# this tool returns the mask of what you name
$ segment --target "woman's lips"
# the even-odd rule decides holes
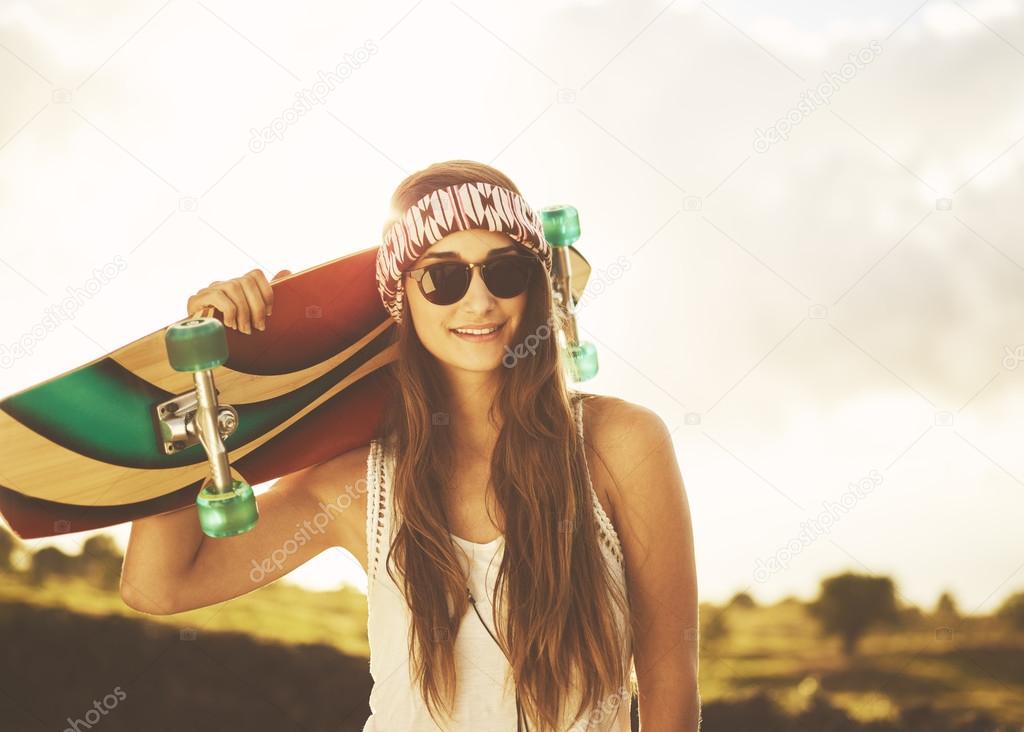
[[[462,340],[469,342],[485,342],[497,339],[505,324],[504,322],[492,332],[488,334],[470,334],[457,332],[453,329],[449,329],[450,333],[454,336]],[[478,330],[483,328],[474,328]]]

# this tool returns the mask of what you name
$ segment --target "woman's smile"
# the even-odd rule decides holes
[[[505,322],[498,324],[489,324],[477,326],[461,326],[457,328],[450,328],[449,332],[453,335],[461,340],[469,342],[484,342],[496,340],[503,329]]]

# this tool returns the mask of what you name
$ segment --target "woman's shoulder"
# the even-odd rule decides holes
[[[611,501],[616,505],[621,504],[623,497],[619,489],[636,466],[665,439],[670,439],[670,433],[661,417],[651,409],[616,397],[581,393],[583,408],[583,428],[585,441],[597,459],[597,470],[607,488]]]
[[[623,438],[637,431],[644,436],[649,436],[652,431],[657,432],[664,426],[664,422],[656,412],[644,406],[613,396],[591,394],[579,392],[578,397],[582,400],[583,410],[584,434],[588,436],[591,443],[597,448],[630,447],[635,441]]]

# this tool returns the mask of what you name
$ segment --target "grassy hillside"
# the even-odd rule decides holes
[[[958,620],[954,633],[936,632],[937,624],[926,616],[897,629],[871,632],[864,638],[854,659],[844,659],[837,638],[822,638],[802,602],[788,602],[769,607],[729,607],[724,614],[727,631],[720,640],[704,642],[701,658],[701,690],[705,699],[737,699],[765,691],[791,714],[811,707],[814,697],[823,697],[859,721],[898,719],[901,710],[927,704],[954,717],[983,709],[1018,731],[1024,723],[1024,633],[1013,633],[989,618]],[[702,618],[721,611],[717,608],[702,604]]]
[[[333,647],[322,644],[286,644],[255,640],[244,633],[179,631],[170,624],[148,622],[119,615],[80,615],[59,607],[45,607],[0,600],[0,622],[5,639],[0,668],[4,688],[0,698],[0,727],[7,732],[50,732],[59,730],[99,728],[107,732],[175,730],[321,730],[335,732],[359,732],[369,713],[367,702],[371,681],[365,660],[342,655]]]
[[[276,582],[234,600],[171,616],[152,616],[139,613],[126,606],[117,593],[98,589],[88,581],[80,577],[53,578],[38,586],[0,575],[0,600],[13,600],[49,607],[63,607],[83,614],[95,616],[116,615],[143,619],[177,628],[193,628],[211,631],[244,631],[257,638],[288,643],[321,643],[335,648],[345,654],[367,658],[369,653],[366,631],[366,595],[350,589],[321,593],[309,592],[281,582]]]
[[[52,578],[39,587],[9,576],[0,576],[0,627],[5,641],[0,656],[0,729],[21,732],[60,730],[93,709],[104,730],[214,729],[279,730],[360,730],[369,712],[365,596],[356,591],[312,593],[277,582],[233,601],[175,616],[147,617],[124,606],[116,592],[104,591],[79,578]],[[936,620],[919,615],[895,629],[867,634],[853,659],[844,659],[837,639],[821,637],[804,604],[794,601],[766,607],[702,605],[702,652],[700,672],[705,732],[757,730],[763,732],[1019,732],[1024,721],[1024,634],[1014,634],[989,617],[957,621],[953,633],[935,633]]]

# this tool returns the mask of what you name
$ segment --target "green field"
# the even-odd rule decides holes
[[[806,710],[815,698],[823,698],[860,722],[898,719],[900,710],[922,702],[954,714],[982,710],[1017,730],[1024,724],[1024,633],[1010,631],[990,616],[950,621],[952,633],[935,630],[943,625],[929,616],[916,614],[897,629],[867,633],[852,660],[844,659],[837,639],[820,637],[816,622],[798,600],[767,607],[732,605],[725,610],[705,603],[701,607],[702,626],[721,612],[723,621],[716,633],[702,631],[700,682],[703,703],[748,697],[756,692],[766,692],[790,715]],[[39,588],[9,576],[0,580],[0,599],[71,610],[84,615],[133,617],[198,632],[241,631],[262,640],[291,644],[324,644],[350,656],[367,658],[366,597],[355,589],[312,593],[279,581],[232,601],[173,616],[147,616],[127,608],[116,593],[98,590],[82,578],[52,579]]]
[[[157,616],[140,613],[125,605],[118,594],[97,589],[82,578],[52,579],[42,586],[35,586],[7,577],[0,576],[0,598],[44,606],[65,608],[81,614],[102,616],[111,615],[140,618],[181,628],[211,631],[242,631],[262,639],[292,644],[321,643],[334,647],[346,655],[368,657],[369,650],[366,632],[366,595],[354,590],[341,590],[321,593],[309,592],[281,582],[276,582],[234,600],[175,615]]]
[[[838,639],[820,637],[815,621],[798,601],[766,607],[730,607],[725,615],[729,630],[723,639],[702,646],[700,681],[703,699],[732,698],[765,689],[789,712],[795,713],[805,708],[814,694],[824,692],[831,703],[858,720],[894,719],[902,708],[918,703],[930,703],[939,709],[961,712],[985,709],[1002,722],[1019,727],[1024,723],[1024,633],[1012,633],[990,618],[972,618],[955,622],[952,634],[936,633],[938,625],[925,618],[898,630],[870,632],[860,643],[856,657],[844,660]],[[702,616],[720,610],[702,604]]]

